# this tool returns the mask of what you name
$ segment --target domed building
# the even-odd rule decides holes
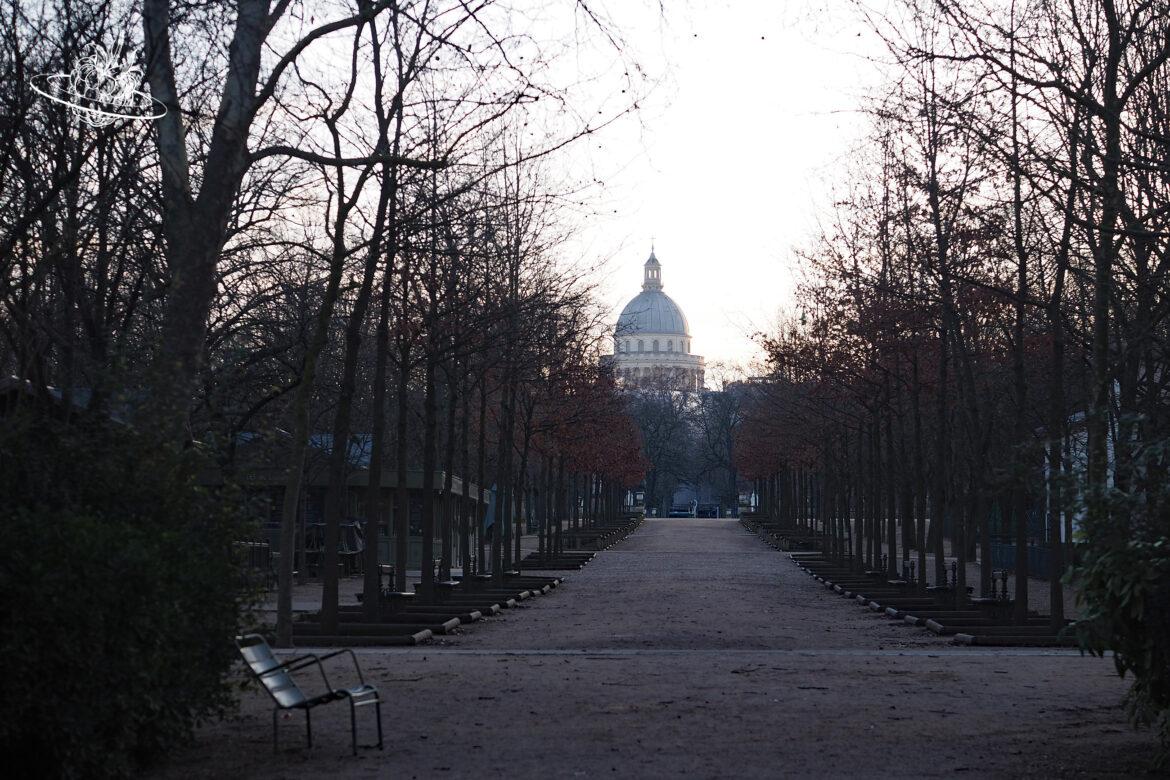
[[[613,363],[618,380],[629,387],[665,383],[682,390],[698,390],[704,386],[704,358],[691,352],[691,337],[687,321],[681,309],[663,290],[662,268],[652,249],[651,254],[645,264],[642,291],[625,306],[615,326]]]

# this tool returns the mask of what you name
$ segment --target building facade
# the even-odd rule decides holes
[[[624,385],[635,387],[658,385],[683,390],[700,390],[704,383],[704,358],[691,352],[691,336],[686,318],[677,304],[663,290],[662,267],[652,250],[644,268],[642,291],[625,306],[618,319],[614,334],[614,353],[611,358],[617,379]]]

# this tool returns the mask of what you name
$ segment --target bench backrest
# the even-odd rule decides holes
[[[273,653],[266,640],[258,634],[251,634],[237,637],[236,642],[242,657],[258,680],[262,683],[279,708],[292,708],[304,704],[306,698],[287,670],[280,667],[280,662]]]

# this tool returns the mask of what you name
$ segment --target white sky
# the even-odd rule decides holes
[[[600,216],[584,220],[578,238],[581,256],[606,259],[603,298],[613,309],[613,318],[640,288],[643,265],[653,236],[667,292],[682,308],[691,326],[694,351],[713,361],[745,364],[759,353],[749,334],[768,327],[791,299],[795,276],[791,248],[804,244],[815,231],[818,211],[831,203],[831,184],[840,181],[841,164],[862,134],[866,119],[855,110],[866,90],[878,84],[878,71],[867,56],[884,50],[847,0],[693,0],[684,4],[631,3],[609,8],[635,60],[660,82],[636,116],[609,130],[590,148],[588,164],[605,183],[596,199]]]

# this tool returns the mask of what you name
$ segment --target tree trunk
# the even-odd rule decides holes
[[[437,465],[437,427],[438,423],[436,371],[437,353],[436,345],[432,344],[426,357],[423,417],[422,532],[421,576],[420,599],[423,603],[433,603],[435,593],[434,586],[434,545],[436,493],[435,472]]]
[[[293,432],[282,510],[280,563],[278,574],[277,642],[280,647],[292,647],[292,594],[297,522],[310,426],[310,407],[318,359],[326,342],[329,322],[339,293],[342,265],[340,258],[334,257],[322,307],[318,312],[314,329],[302,366],[301,376],[292,401]]]
[[[488,489],[485,484],[486,478],[486,426],[487,404],[487,377],[486,371],[481,374],[480,380],[480,399],[478,421],[477,476],[480,494],[480,501],[476,504],[475,515],[475,532],[478,550],[477,559],[477,572],[482,574],[485,567],[487,550],[484,525],[486,512],[488,507],[484,497]]]
[[[399,348],[395,455],[396,453],[396,478],[397,484],[394,515],[395,553],[395,591],[402,593],[407,592],[407,570],[409,558],[411,501],[408,486],[408,454],[409,390],[411,349],[409,343],[401,342]],[[406,268],[401,271],[406,276]]]
[[[442,515],[441,537],[442,545],[440,556],[440,564],[441,578],[447,582],[451,579],[453,536],[453,523],[454,519],[450,502],[453,491],[453,473],[455,465],[455,451],[457,391],[454,377],[458,371],[457,365],[452,365],[451,372],[447,374],[447,408],[446,425],[444,494],[448,503]]]
[[[470,402],[469,369],[465,361],[462,377],[460,397],[462,405],[461,412],[461,456],[462,500],[459,515],[459,534],[460,556],[465,585],[471,583],[471,547],[470,534],[473,506],[470,495]]]
[[[363,614],[367,622],[373,622],[379,615],[381,599],[381,578],[379,568],[379,547],[384,514],[384,504],[382,486],[382,472],[385,460],[386,375],[389,347],[389,333],[388,278],[384,278],[383,289],[380,298],[379,317],[376,335],[376,350],[373,389],[371,444],[366,505],[366,515]]]
[[[888,409],[885,415],[886,463],[885,476],[888,548],[887,555],[887,574],[890,579],[899,579],[897,550],[898,546],[896,522],[897,522],[897,487],[896,456],[892,430],[892,410]],[[889,385],[889,380],[887,375],[886,384],[886,399],[888,405],[890,396]]]

